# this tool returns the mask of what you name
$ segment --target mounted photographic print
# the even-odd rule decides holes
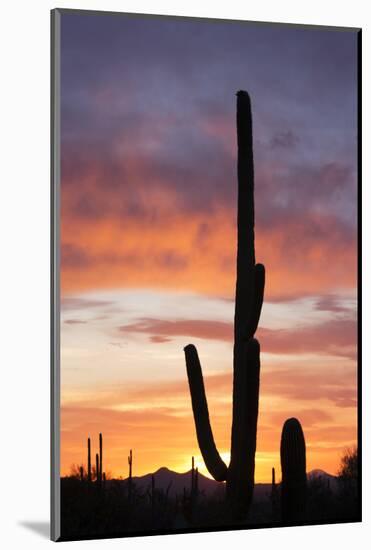
[[[360,29],[56,9],[52,15],[52,540],[70,540],[361,521],[360,352],[357,306],[359,289],[358,224],[360,165]]]

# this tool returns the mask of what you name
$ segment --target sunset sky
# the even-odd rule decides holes
[[[211,418],[218,449],[227,461],[230,444],[237,189],[235,111],[237,90],[245,89],[251,94],[254,131],[256,233],[256,259],[266,266],[266,294],[257,336],[261,345],[261,384],[255,481],[269,481],[272,465],[280,478],[279,445],[283,420],[294,415],[301,421],[307,442],[307,471],[317,467],[336,474],[343,449],[357,442],[356,286],[357,240],[356,212],[357,200],[356,114],[357,110],[356,32],[228,22],[63,13],[61,28],[61,380],[61,449],[62,475],[67,474],[72,464],[86,464],[86,440],[89,435],[96,453],[99,431],[104,435],[104,469],[114,476],[128,476],[128,450],[133,449],[133,475],[141,475],[165,466],[177,471],[189,471],[192,454],[202,474],[206,472],[196,440],[183,349],[190,342],[197,346],[203,368]]]

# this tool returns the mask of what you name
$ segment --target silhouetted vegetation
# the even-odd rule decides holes
[[[339,468],[338,476],[340,487],[340,495],[342,506],[342,513],[349,516],[357,514],[357,506],[359,501],[358,488],[358,464],[359,460],[357,447],[346,449],[341,459],[340,470]]]
[[[253,495],[259,391],[260,365],[260,346],[254,336],[257,329],[263,302],[265,279],[264,265],[255,263],[254,230],[254,178],[252,136],[252,121],[250,97],[246,91],[238,91],[237,96],[238,196],[237,231],[237,272],[234,329],[233,390],[233,411],[230,462],[228,468],[218,453],[214,440],[209,418],[208,408],[200,362],[196,348],[191,344],[185,347],[186,365],[198,442],[206,467],[216,481],[226,481],[226,496],[229,503],[228,510],[232,521],[245,521],[249,510]]]
[[[107,479],[101,488],[94,471],[93,481],[88,482],[85,466],[72,466],[70,476],[61,479],[61,517],[62,536],[66,538],[80,538],[104,535],[123,535],[135,532],[174,531],[191,529],[209,529],[227,527],[232,525],[228,508],[230,502],[225,498],[226,484],[215,482],[215,490],[206,492],[197,488],[200,475],[194,467],[188,473],[188,486],[184,486],[182,491],[173,492],[171,480],[165,487],[157,487],[156,482],[156,473],[149,476],[146,486],[140,483],[141,478],[136,478],[138,483],[131,479],[131,491],[129,495],[129,479]],[[341,476],[331,476],[323,472],[314,472],[309,475],[307,482],[305,516],[301,516],[298,523],[303,524],[350,521],[359,520],[356,493],[352,493],[353,499],[344,500],[344,485]],[[287,524],[281,520],[282,512],[282,484],[276,484],[275,472],[272,476],[272,484],[257,484],[248,519],[243,523],[247,526],[277,526]],[[80,468],[83,468],[84,476],[80,477]]]

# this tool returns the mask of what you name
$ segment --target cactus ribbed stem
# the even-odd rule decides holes
[[[289,418],[284,424],[281,437],[281,444],[280,448],[282,476],[281,495],[281,500],[282,520],[284,524],[291,524],[303,522],[305,520],[307,480],[306,473],[306,450],[304,434],[300,422],[295,418]]]
[[[246,515],[252,501],[254,481],[257,421],[258,413],[259,382],[260,366],[260,346],[256,339],[251,339],[241,345],[235,345],[235,361],[236,365],[234,379],[234,392],[231,455],[228,471],[226,493],[232,508],[233,516],[242,517]]]

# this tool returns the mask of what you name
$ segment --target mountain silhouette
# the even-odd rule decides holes
[[[132,478],[133,482],[139,489],[144,490],[151,487],[152,475],[154,476],[156,489],[168,490],[170,497],[183,494],[184,488],[189,491],[191,483],[192,470],[183,473],[179,473],[171,470],[165,467],[162,467],[154,472],[139,477],[137,476]],[[216,490],[220,490],[221,484],[199,473],[198,484],[200,492],[210,497]]]
[[[139,490],[145,492],[148,488],[150,491],[153,474],[155,481],[155,488],[166,492],[168,490],[169,497],[174,497],[177,495],[182,495],[185,487],[187,493],[190,489],[191,485],[191,470],[181,473],[173,471],[166,467],[160,467],[157,471],[140,476],[133,476],[132,481]],[[199,492],[210,498],[218,492],[222,494],[225,489],[225,484],[218,482],[199,473]],[[337,484],[337,477],[330,474],[320,469],[315,469],[307,473],[308,480],[321,479],[326,482],[328,481],[332,490],[336,490]],[[271,493],[271,483],[255,483],[254,494],[254,500],[258,501],[268,499]],[[124,484],[128,482],[128,478],[120,481]]]
[[[329,484],[330,489],[334,491],[338,489],[337,477],[333,475],[328,473],[321,469],[314,469],[307,473],[307,477],[308,481],[319,480],[321,480]]]

